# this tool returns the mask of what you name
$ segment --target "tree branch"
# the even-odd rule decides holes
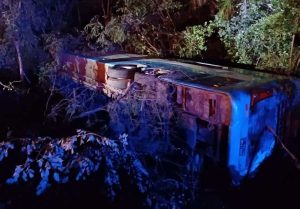
[[[276,139],[280,145],[287,153],[292,159],[295,163],[297,168],[300,169],[300,163],[298,159],[284,144],[281,139],[270,126],[267,126],[268,129],[271,133]]]

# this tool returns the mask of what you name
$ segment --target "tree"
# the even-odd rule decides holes
[[[23,65],[22,56],[20,48],[20,39],[22,39],[21,35],[27,34],[25,33],[21,33],[26,31],[24,31],[20,30],[24,28],[18,27],[18,26],[22,24],[22,20],[21,11],[23,9],[23,5],[21,1],[9,1],[5,0],[7,1],[2,1],[1,5],[2,15],[3,19],[4,17],[6,27],[5,30],[6,41],[11,41],[15,47],[17,55],[19,67],[19,71],[21,80],[24,80],[25,73],[24,72]]]
[[[4,31],[2,40],[0,43],[0,49],[6,48],[9,49],[13,46],[17,55],[16,61],[19,67],[19,72],[21,80],[25,79],[29,82],[24,69],[35,67],[41,60],[46,58],[46,56],[41,45],[42,34],[48,33],[61,30],[66,24],[66,18],[70,12],[75,1],[73,0],[42,0],[38,1],[34,0],[4,0],[0,2],[0,7],[1,17],[4,21]],[[2,67],[13,67],[8,63],[2,60]],[[1,56],[8,56],[13,57],[12,50],[10,54],[1,54]],[[5,51],[0,51],[0,53]]]
[[[214,34],[213,31],[217,32],[219,36],[226,48],[230,59],[239,63],[248,64],[264,69],[281,70],[288,72],[295,72],[299,66],[300,60],[300,49],[294,43],[295,37],[300,31],[300,2],[293,0],[267,0],[263,1],[251,0],[219,0],[219,11],[214,20],[207,23],[203,26],[195,26],[188,28],[184,33],[184,44],[181,56],[189,57],[197,55],[206,50],[205,41],[210,35]]]
[[[242,63],[255,65],[259,68],[265,68],[288,70],[292,70],[290,64],[290,59],[293,55],[290,53],[296,53],[297,49],[291,50],[293,44],[292,42],[294,34],[299,33],[299,23],[300,9],[299,4],[291,0],[286,0],[282,1],[276,0],[269,0],[264,2],[258,1],[245,1],[236,5],[238,9],[232,17],[228,20],[224,19],[220,14],[216,19],[218,24],[219,34],[232,58],[238,62]]]
[[[89,24],[85,28],[86,38],[93,43],[96,43],[102,49],[108,48],[115,45],[137,53],[154,55],[159,56],[169,54],[173,47],[168,46],[172,41],[172,39],[177,37],[176,28],[172,18],[172,15],[181,8],[180,2],[175,0],[156,0],[152,1],[144,0],[118,0],[115,8],[111,12],[103,11],[104,16],[109,13],[109,19],[104,17],[104,24],[98,16],[94,17]]]

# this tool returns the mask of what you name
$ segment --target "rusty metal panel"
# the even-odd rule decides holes
[[[106,81],[105,73],[106,71],[106,67],[104,63],[100,62],[95,59],[79,56],[69,54],[65,54],[61,56],[60,57],[60,64],[62,67],[63,71],[68,73],[73,79],[92,85],[96,87],[99,86]]]
[[[177,101],[183,104],[183,109],[187,112],[195,115],[204,120],[208,121],[213,124],[222,124],[229,125],[231,118],[230,113],[231,115],[231,104],[230,99],[227,95],[216,92],[211,92],[204,90],[194,88],[184,87],[177,87]]]
[[[93,85],[97,85],[97,80],[96,82],[97,76],[97,70],[98,70],[96,61],[94,60],[88,59],[84,59],[85,66],[83,74],[83,77],[86,82]]]
[[[106,83],[106,72],[107,68],[104,63],[98,62],[97,63],[97,75],[96,79],[98,83]]]

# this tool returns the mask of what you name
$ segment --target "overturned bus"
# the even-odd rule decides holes
[[[188,145],[192,148],[200,144],[207,145],[206,154],[217,162],[224,163],[230,172],[233,182],[237,184],[247,175],[255,172],[260,164],[271,154],[277,140],[281,139],[287,145],[300,136],[300,79],[279,75],[275,75],[257,71],[251,71],[243,69],[231,68],[203,63],[151,58],[132,54],[119,54],[99,56],[87,56],[65,53],[60,56],[60,62],[63,67],[63,71],[68,73],[73,79],[89,87],[101,90],[111,96],[124,93],[129,89],[132,83],[138,83],[142,85],[147,85],[146,80],[153,79],[151,83],[155,83],[156,91],[160,92],[161,97],[172,98],[176,104],[183,112],[181,120],[185,131],[185,139]],[[172,93],[172,97],[167,96]]]

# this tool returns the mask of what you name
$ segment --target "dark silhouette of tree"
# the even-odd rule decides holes
[[[35,67],[38,62],[45,58],[41,44],[42,34],[49,33],[56,31],[61,31],[66,25],[66,18],[70,13],[74,4],[75,0],[42,0],[38,1],[32,0],[4,0],[0,2],[0,9],[1,19],[3,19],[4,24],[2,24],[3,28],[2,35],[3,37],[0,43],[0,49],[9,46],[14,46],[17,57],[16,61],[17,61],[19,69],[20,79],[29,81],[26,75],[26,71],[29,68]],[[11,54],[1,55],[2,56],[14,56]],[[5,61],[2,65],[6,65]]]

